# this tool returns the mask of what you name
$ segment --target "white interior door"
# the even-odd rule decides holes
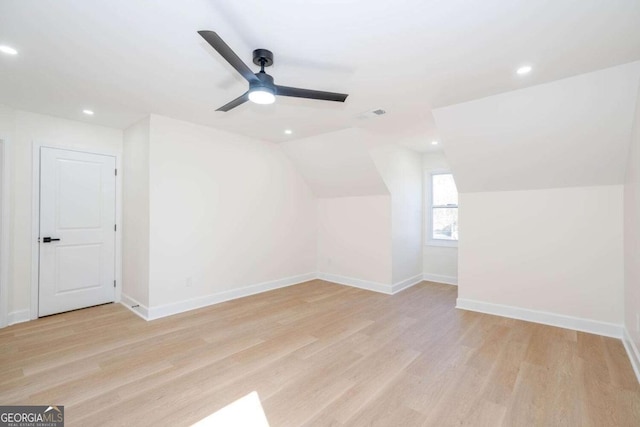
[[[115,157],[74,151],[41,147],[40,152],[40,199],[39,316],[43,316],[115,301]]]

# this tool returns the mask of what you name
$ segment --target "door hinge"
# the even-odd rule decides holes
[[[116,280],[115,279],[113,284],[115,289],[116,285]]]
[[[117,231],[117,224],[114,224],[114,232]]]
[[[117,176],[117,169],[115,169],[115,176]]]

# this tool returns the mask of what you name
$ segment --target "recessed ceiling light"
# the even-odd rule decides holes
[[[84,109],[83,112],[85,115],[89,115],[90,116],[94,115],[94,112],[92,110]]]
[[[532,71],[532,67],[530,66],[523,66],[519,68],[516,71],[518,75],[524,75],[529,73]]]
[[[294,132],[290,129],[286,129],[285,131],[284,129],[284,133],[287,135],[290,135]]]
[[[439,144],[439,142],[435,140],[431,142],[432,143],[430,144],[435,146]]]
[[[4,45],[0,45],[0,52],[2,52],[9,55],[17,55],[18,51],[15,49],[11,47]]]

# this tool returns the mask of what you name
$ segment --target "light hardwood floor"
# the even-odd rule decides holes
[[[456,287],[424,282],[392,297],[315,280],[310,282],[146,323],[120,305],[111,304],[45,318],[0,330],[0,404],[64,404],[67,425],[175,426],[190,425],[252,391],[257,391],[271,426],[349,426],[372,425],[388,426],[451,425],[496,426],[640,426],[640,389],[620,340],[455,309]]]

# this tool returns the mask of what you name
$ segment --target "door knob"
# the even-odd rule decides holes
[[[49,243],[55,241],[60,241],[60,239],[58,238],[44,237],[43,239],[43,243]]]

